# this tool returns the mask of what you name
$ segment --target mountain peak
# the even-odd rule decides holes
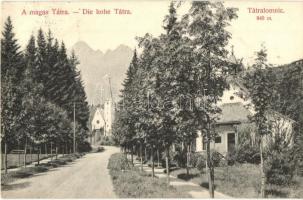
[[[107,50],[105,54],[101,51],[92,49],[85,41],[79,41],[72,46],[80,62],[78,68],[81,72],[82,77],[85,84],[85,89],[89,102],[100,102],[100,90],[103,89],[102,95],[109,98],[111,95],[109,89],[108,82],[105,81],[103,77],[107,74],[111,74],[112,93],[115,99],[117,99],[119,95],[119,92],[122,88],[122,83],[125,77],[126,72],[133,55],[133,50],[126,45],[122,44],[118,46],[112,50]]]
[[[86,42],[82,41],[80,41],[76,42],[73,46],[73,48],[81,49],[81,48],[93,50]]]

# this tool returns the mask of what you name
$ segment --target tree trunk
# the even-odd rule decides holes
[[[144,154],[145,152],[144,159],[145,163],[147,160],[147,148],[145,146],[145,151]]]
[[[210,198],[214,198],[214,171],[211,160],[210,149],[210,141],[209,136],[208,134],[207,141],[207,166],[209,186],[209,192]]]
[[[47,143],[43,144],[45,145],[45,153],[47,157]]]
[[[154,178],[155,177],[154,168],[154,148],[152,144],[151,151],[151,156],[152,170],[152,177]]]
[[[51,162],[53,158],[53,152],[52,145],[52,141],[51,144],[50,149],[51,153],[50,151],[51,158]]]
[[[39,144],[39,148],[37,158],[37,165],[41,164],[40,163],[40,158],[41,150],[41,146]]]
[[[56,152],[56,156],[55,156],[57,160],[58,156],[58,146],[57,144],[55,150]]]
[[[186,171],[188,177],[189,175],[189,145],[187,145],[187,149],[186,158]]]
[[[160,152],[158,148],[157,150],[157,166],[159,169],[160,165]]]
[[[170,178],[169,163],[169,147],[166,147],[166,158],[165,156],[166,164],[166,169],[167,177],[167,181],[168,187],[170,182]]]
[[[25,140],[24,154],[24,167],[26,167],[26,163],[27,149],[27,137]]]
[[[20,152],[20,144],[18,140],[18,167],[21,167],[21,163]]]
[[[133,152],[134,154],[133,150],[133,146],[132,145],[130,150],[131,152],[131,162],[132,166],[134,166],[133,157]]]
[[[266,184],[265,186],[266,182],[266,178],[264,170],[264,164],[263,149],[263,135],[261,135],[260,142],[260,155],[261,161],[260,165],[261,175],[261,198],[265,198],[265,194]]]
[[[32,164],[32,148],[33,146],[31,144],[30,151],[30,160]]]
[[[140,143],[140,166],[141,164],[140,169],[142,173],[143,170],[143,156],[142,147],[142,143]]]
[[[7,166],[8,168],[7,163],[8,165],[7,160],[7,143],[6,140],[4,146],[5,144],[5,148],[4,152],[5,150],[4,154],[5,152],[4,160],[5,170],[5,174],[7,174]]]

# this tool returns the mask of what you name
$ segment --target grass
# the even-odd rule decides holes
[[[110,174],[113,181],[114,188],[117,195],[121,198],[190,198],[190,196],[181,192],[176,190],[173,186],[167,186],[165,179],[152,178],[150,175],[144,172],[140,172],[137,167],[132,167],[127,160],[123,154],[118,153],[112,155],[109,160],[108,168],[110,169]]]
[[[70,155],[66,155],[57,159],[50,161],[46,163],[41,163],[40,165],[36,165],[33,167],[22,168],[16,171],[12,171],[7,173],[7,174],[2,173],[1,176],[1,187],[2,189],[3,185],[5,190],[5,186],[8,186],[8,184],[16,180],[17,179],[30,177],[36,174],[45,172],[53,168],[59,167],[59,166],[67,164],[69,162],[71,162],[78,158],[79,158],[85,154],[72,154]]]
[[[23,154],[17,155],[19,154],[8,154],[7,157],[8,165],[8,169],[15,168],[20,167],[18,166],[23,166],[24,162],[24,156]],[[36,162],[38,159],[38,155],[36,154],[27,154],[26,159],[28,164],[32,162]],[[44,154],[40,154],[40,160],[50,157],[50,155]],[[4,153],[2,156],[1,169],[4,169]],[[19,162],[19,157],[20,159],[20,165]]]
[[[219,167],[215,168],[215,190],[221,192],[225,194],[233,197],[252,198],[256,198],[260,197],[260,171],[258,165],[248,164],[243,164],[241,165],[237,165],[225,167]],[[303,196],[303,177],[295,176],[292,184],[288,186],[267,185],[266,191],[267,197],[272,198],[299,198]],[[186,175],[186,169],[179,169],[171,172],[172,175],[184,180],[190,181],[200,185],[202,187],[208,188],[208,180],[207,175],[205,171],[201,173],[196,169],[190,169],[190,176]]]

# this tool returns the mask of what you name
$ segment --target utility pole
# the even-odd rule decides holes
[[[102,106],[103,102],[103,95],[104,97],[103,92],[104,90],[101,86],[101,91],[100,104],[100,108]]]
[[[74,123],[73,132],[73,152],[76,153],[76,140],[75,135],[76,137],[75,130],[75,125],[76,127],[75,120],[75,103],[74,101],[73,110],[73,125]]]

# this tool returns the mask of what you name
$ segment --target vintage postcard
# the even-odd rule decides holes
[[[303,1],[285,1],[233,0],[219,1],[153,0],[55,1],[4,1],[1,7],[1,198],[87,199],[92,198],[265,198],[303,198]]]

